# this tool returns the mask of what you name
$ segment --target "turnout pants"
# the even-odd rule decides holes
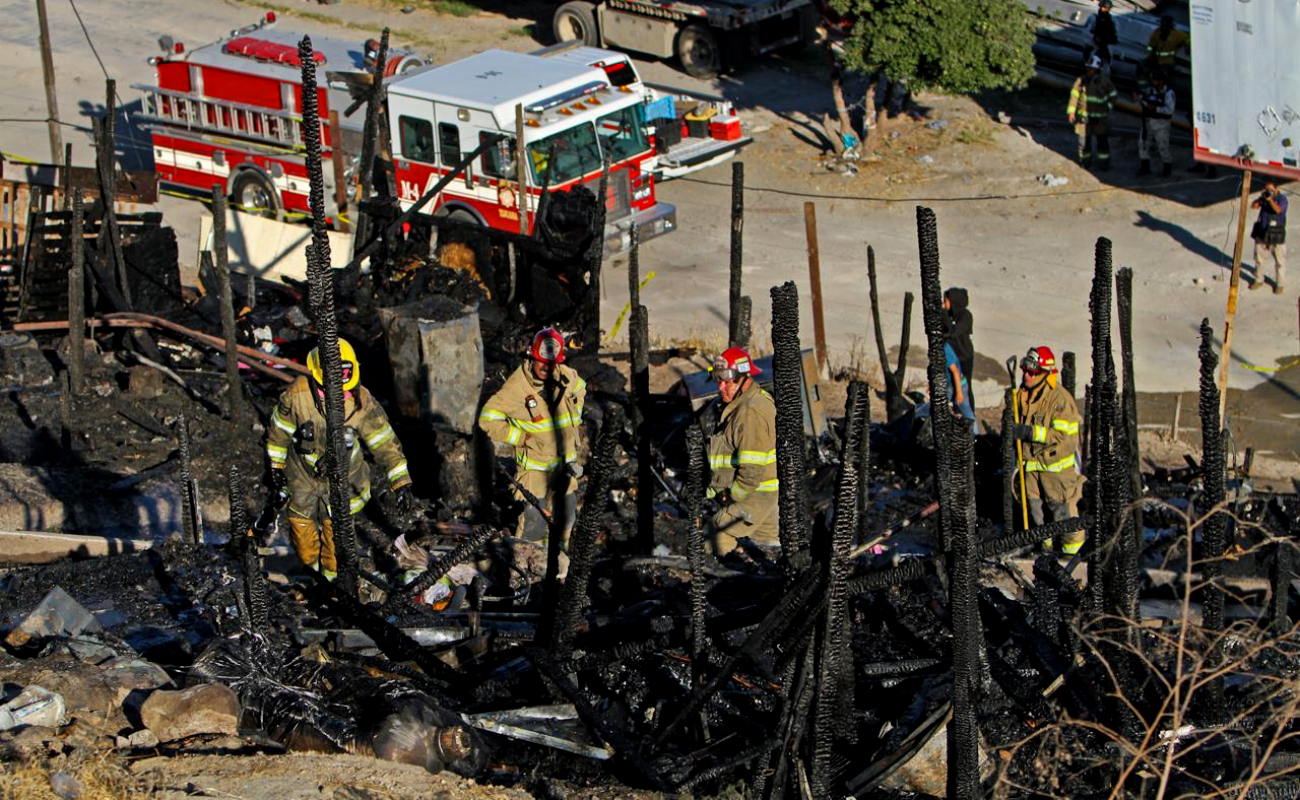
[[[1151,147],[1154,143],[1155,148],[1164,164],[1171,163],[1170,149],[1169,144],[1171,124],[1170,120],[1164,119],[1146,119],[1143,123],[1139,137],[1138,148],[1140,160],[1149,160]]]
[[[1108,166],[1110,161],[1109,132],[1108,120],[1101,122],[1089,122],[1081,124],[1076,124],[1075,129],[1078,140],[1078,151],[1080,163],[1086,166],[1091,165],[1093,161],[1093,150],[1095,149],[1098,166]]]
[[[1032,521],[1036,527],[1051,521],[1057,521],[1077,516],[1079,503],[1082,498],[1083,477],[1074,467],[1057,473],[1039,471],[1025,473],[1025,489]],[[1077,545],[1083,542],[1086,534],[1082,531],[1076,531],[1062,537],[1066,545]]]
[[[524,488],[541,502],[548,512],[554,513],[553,495],[563,492],[562,510],[563,517],[562,540],[566,544],[576,520],[576,499],[574,481],[566,475],[555,477],[560,486],[552,492],[550,485],[553,474],[538,470],[520,470],[517,474],[517,479]],[[544,543],[548,541],[549,524],[532,503],[526,500],[517,488],[512,487],[512,494],[525,505],[516,525],[516,536],[531,542]]]
[[[746,499],[743,503],[727,503],[711,519],[713,548],[715,555],[720,557],[736,549],[739,538],[748,537],[762,546],[779,547],[777,500],[777,493],[759,493],[767,496],[761,498],[756,495]]]
[[[290,540],[301,562],[310,569],[321,571],[326,577],[332,580],[337,574],[337,561],[331,521],[326,519],[318,525],[317,521],[295,517],[290,515],[288,519],[290,526]]]

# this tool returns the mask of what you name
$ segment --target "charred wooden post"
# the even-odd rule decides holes
[[[585,256],[587,271],[589,305],[586,317],[586,328],[580,332],[580,349],[593,355],[599,352],[601,338],[600,309],[601,289],[603,277],[604,237],[608,202],[610,158],[607,154],[603,161],[601,175],[597,188],[596,212],[591,221],[591,243]],[[534,226],[542,211],[542,202],[548,194],[545,188],[549,186],[549,171],[534,216]],[[526,215],[526,203],[522,196],[519,202],[522,215]],[[521,149],[516,157],[522,159],[524,155]]]
[[[737,336],[731,345],[748,349],[752,336],[752,298],[746,295],[741,297],[737,306],[736,320]]]
[[[353,248],[353,258],[367,244],[370,237],[371,222],[362,204],[370,198],[373,188],[374,162],[376,154],[376,140],[379,134],[384,95],[383,77],[386,67],[389,42],[389,30],[386,26],[381,33],[379,50],[371,75],[372,81],[367,102],[361,152],[357,168],[359,180],[356,227]],[[341,141],[334,146],[341,147]]]
[[[1270,569],[1269,628],[1275,635],[1285,634],[1291,627],[1288,609],[1291,583],[1294,577],[1294,557],[1293,546],[1296,525],[1292,524],[1292,541],[1280,540],[1273,545],[1273,557],[1270,562]]]
[[[748,326],[742,328],[740,305],[743,294],[742,279],[743,256],[744,196],[744,163],[740,161],[732,162],[730,248],[729,319],[729,346],[738,347],[748,346]]]
[[[985,671],[983,652],[985,638],[979,614],[977,595],[979,575],[977,558],[973,458],[974,448],[973,431],[968,424],[952,424],[948,441],[951,453],[947,463],[951,473],[948,483],[948,492],[955,507],[946,518],[951,527],[944,532],[944,539],[949,545],[946,568],[949,578],[949,611],[952,639],[953,686],[952,693],[953,717],[947,728],[948,766],[948,796],[956,798],[981,798],[979,767],[979,734],[976,705]]]
[[[80,189],[73,189],[71,200],[70,248],[71,258],[68,280],[69,356],[70,392],[74,395],[80,395],[84,390],[85,354],[85,282],[84,239],[84,203]],[[70,167],[64,170],[70,174]]]
[[[1087,551],[1089,600],[1093,611],[1101,611],[1105,602],[1106,586],[1105,561],[1110,558],[1115,534],[1111,505],[1112,499],[1105,490],[1105,468],[1108,464],[1112,448],[1115,401],[1113,386],[1113,362],[1111,358],[1112,249],[1110,240],[1100,236],[1095,244],[1094,277],[1090,296],[1091,338],[1093,372],[1089,387],[1088,454],[1086,464],[1088,479],[1085,488],[1089,496],[1093,522],[1088,531],[1085,546]]]
[[[182,521],[186,541],[196,547],[202,544],[201,523],[198,512],[198,500],[192,470],[190,441],[187,420],[184,415],[178,415],[176,422],[181,475]]]
[[[226,228],[227,218],[227,200],[223,185],[212,186],[212,199],[214,266],[218,281],[218,291],[221,308],[222,335],[225,340],[225,354],[230,420],[237,427],[243,427],[245,414],[242,382],[239,375],[239,360],[237,334],[235,322],[234,299],[230,270]]]
[[[1077,378],[1076,353],[1073,351],[1064,351],[1062,358],[1061,381],[1063,386],[1072,397],[1076,397],[1076,382]]]
[[[115,207],[115,130],[116,96],[115,81],[107,78],[105,111],[99,126],[95,131],[97,150],[97,163],[101,194],[100,198],[104,216],[103,228],[109,234],[106,238],[101,235],[101,253],[113,260],[118,289],[128,305],[133,307],[133,300]]]
[[[1014,421],[1013,408],[1015,387],[1008,387],[1005,391],[1001,427],[1001,469],[1003,481],[1002,496],[1003,528],[1007,533],[1015,530],[1015,485],[1018,469],[1018,465],[1015,453],[1015,439],[1011,432]]]
[[[242,473],[236,464],[228,467],[229,533],[231,542],[237,542],[242,561],[245,605],[248,611],[247,625],[250,632],[259,633],[265,631],[269,623],[267,594],[262,575],[257,539],[249,525]]]
[[[623,422],[621,415],[615,411],[606,416],[589,462],[589,475],[583,506],[575,525],[569,548],[570,565],[568,574],[559,593],[555,614],[550,615],[554,620],[554,627],[551,633],[551,656],[558,660],[572,658],[573,646],[589,600],[588,592],[597,539],[600,532],[600,522],[606,511],[610,478],[616,466],[615,453]]]
[[[1221,584],[1222,560],[1227,544],[1225,515],[1222,510],[1226,498],[1224,434],[1219,415],[1220,397],[1215,373],[1218,362],[1213,345],[1213,333],[1207,318],[1200,325],[1200,388],[1199,405],[1202,439],[1201,475],[1203,488],[1199,513],[1205,516],[1202,529],[1200,554],[1195,560],[1204,579],[1202,625],[1212,637],[1224,629],[1224,592]],[[1211,724],[1217,724],[1224,716],[1223,680],[1211,681],[1201,705],[1202,712]],[[1218,667],[1218,656],[1211,658],[1211,668]],[[1216,651],[1222,647],[1221,643],[1216,643]],[[1194,569],[1190,562],[1186,569]]]
[[[907,291],[904,296],[903,317],[898,356],[896,366],[891,369],[883,336],[877,282],[874,248],[869,245],[867,251],[869,297],[873,328],[883,382],[885,386],[886,408],[886,420],[891,421],[897,418],[903,412],[902,393],[910,336],[911,317],[914,295]]]
[[[947,549],[946,534],[954,525],[949,518],[956,508],[952,488],[949,484],[952,471],[949,461],[951,453],[949,438],[954,427],[948,393],[950,381],[945,366],[946,316],[942,306],[942,294],[936,217],[931,209],[918,206],[916,212],[922,294],[922,310],[928,345],[928,361],[927,372],[930,396],[930,416],[937,463],[936,480],[937,500],[940,504],[940,549]]]
[[[813,791],[816,796],[832,796],[835,782],[831,760],[833,743],[854,729],[848,710],[853,707],[853,674],[849,635],[851,623],[848,612],[847,578],[852,567],[850,553],[859,522],[860,497],[864,490],[863,440],[867,435],[869,388],[864,382],[855,381],[850,384],[845,413],[845,436],[841,452],[841,466],[835,498],[835,517],[825,569],[827,588],[826,610],[820,627],[817,654],[817,682],[811,776]]]
[[[320,121],[317,100],[316,67],[310,37],[304,36],[300,43],[302,99],[302,134],[305,146],[307,171],[310,184],[309,197],[312,214],[312,241],[308,259],[308,273],[311,304],[315,312],[324,379],[327,438],[327,472],[330,488],[330,513],[339,569],[338,580],[343,592],[354,598],[357,586],[357,561],[355,523],[350,507],[351,493],[347,472],[350,461],[344,438],[344,394],[332,271],[330,267],[330,248],[324,213],[324,190],[321,154]]]
[[[686,430],[687,466],[687,476],[684,499],[690,520],[687,546],[691,575],[690,591],[692,628],[692,688],[698,688],[703,682],[707,655],[705,629],[706,620],[704,523],[702,518],[705,486],[705,443],[703,434],[697,424],[689,424]]]
[[[808,550],[811,534],[811,524],[806,477],[806,452],[802,408],[802,361],[799,342],[798,291],[793,281],[771,289],[772,302],[773,384],[776,412],[776,429],[778,489],[779,535],[787,577],[806,569],[809,562]]]
[[[629,336],[631,356],[631,379],[633,394],[633,407],[632,424],[636,439],[637,459],[637,547],[640,552],[648,553],[654,548],[654,503],[655,485],[653,449],[646,419],[647,406],[649,395],[649,350],[648,313],[640,301],[639,230],[634,224],[630,231],[630,246],[628,268],[629,293],[631,313]]]
[[[1121,509],[1131,501],[1140,501],[1143,494],[1138,436],[1137,395],[1134,373],[1134,349],[1132,331],[1133,305],[1132,281],[1133,275],[1131,268],[1124,267],[1115,274],[1115,286],[1119,324],[1123,381],[1122,410],[1116,423],[1123,425],[1123,461],[1117,465],[1128,477],[1126,491],[1122,491]],[[1142,503],[1133,504],[1131,514],[1124,514],[1121,525],[1114,584],[1111,588],[1115,599],[1116,610],[1122,611],[1126,618],[1136,619],[1137,605],[1139,557],[1142,543],[1143,517]]]

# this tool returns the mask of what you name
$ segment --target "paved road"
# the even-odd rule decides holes
[[[951,198],[975,194],[1054,196],[928,203],[938,211],[945,284],[970,287],[978,351],[997,363],[1039,341],[1079,352],[1081,376],[1088,376],[1088,297],[1094,240],[1103,234],[1114,241],[1116,266],[1134,267],[1137,316],[1134,328],[1140,389],[1183,391],[1196,387],[1196,327],[1204,316],[1220,331],[1227,287],[1214,279],[1222,273],[1222,246],[1231,221],[1234,177],[1215,184],[1185,183],[1150,193],[1103,185],[1068,163],[1069,130],[997,127],[992,144],[938,152],[922,185],[883,188],[880,178],[844,179],[832,174],[792,181],[790,171],[815,172],[815,151],[791,149],[798,126],[777,115],[825,107],[822,82],[805,68],[767,64],[715,85],[745,107],[748,118],[768,126],[764,145],[748,154],[746,288],[754,297],[759,344],[766,340],[769,286],[792,279],[802,287],[805,341],[812,341],[800,197],[765,190],[804,189],[822,195],[926,195]],[[888,340],[895,343],[903,291],[919,291],[913,201],[885,202],[821,198],[818,202],[827,326],[834,363],[847,364],[855,347],[870,352],[864,246],[872,242],[878,255]],[[661,186],[661,198],[678,205],[681,230],[646,246],[642,266],[658,275],[644,292],[655,337],[720,341],[725,325],[728,190],[724,186],[680,181]],[[230,0],[81,0],[79,7],[106,69],[129,104],[135,99],[129,84],[151,80],[150,56],[160,34],[198,44],[257,18],[261,10]],[[49,0],[61,110],[78,164],[90,163],[89,120],[103,108],[103,75],[66,0]],[[0,67],[9,78],[0,89],[0,118],[43,118],[45,114],[33,4],[28,0],[2,0]],[[310,8],[342,15],[350,25],[388,23],[407,30],[456,31],[440,58],[490,45],[526,50],[536,45],[521,34],[519,19],[410,16],[351,3]],[[1256,364],[1268,365],[1297,352],[1294,294],[1245,293],[1234,353]],[[48,149],[42,124],[0,123],[0,151],[44,160]],[[201,205],[165,197],[159,205],[181,239],[182,261],[193,262]],[[626,289],[615,265],[607,279],[606,319],[611,321],[625,303]],[[285,17],[281,27],[360,38],[365,32]],[[642,65],[649,79],[690,82],[663,64]],[[1071,177],[1069,187],[1048,191],[1034,179],[1046,171]],[[129,161],[144,141],[128,127],[119,147]],[[1260,384],[1261,375],[1236,368],[1231,383],[1244,388]],[[697,175],[701,181],[725,184],[731,172],[726,165]],[[912,341],[923,341],[918,306]],[[966,114],[958,101],[935,106]],[[1121,143],[1117,160],[1122,164],[1129,143]],[[772,154],[800,163],[772,163]]]

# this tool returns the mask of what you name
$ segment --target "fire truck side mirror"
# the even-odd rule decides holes
[[[169,35],[163,35],[158,40],[158,44],[162,52],[169,54],[172,52],[175,42],[173,38]]]

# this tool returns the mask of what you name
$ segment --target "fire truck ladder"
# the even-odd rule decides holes
[[[163,89],[149,85],[135,84],[131,87],[142,91],[143,109],[142,117],[147,120],[185,128],[194,131],[219,134],[253,140],[285,148],[297,150],[305,146],[302,137],[302,119],[300,115],[232,102],[207,99],[187,93]]]

